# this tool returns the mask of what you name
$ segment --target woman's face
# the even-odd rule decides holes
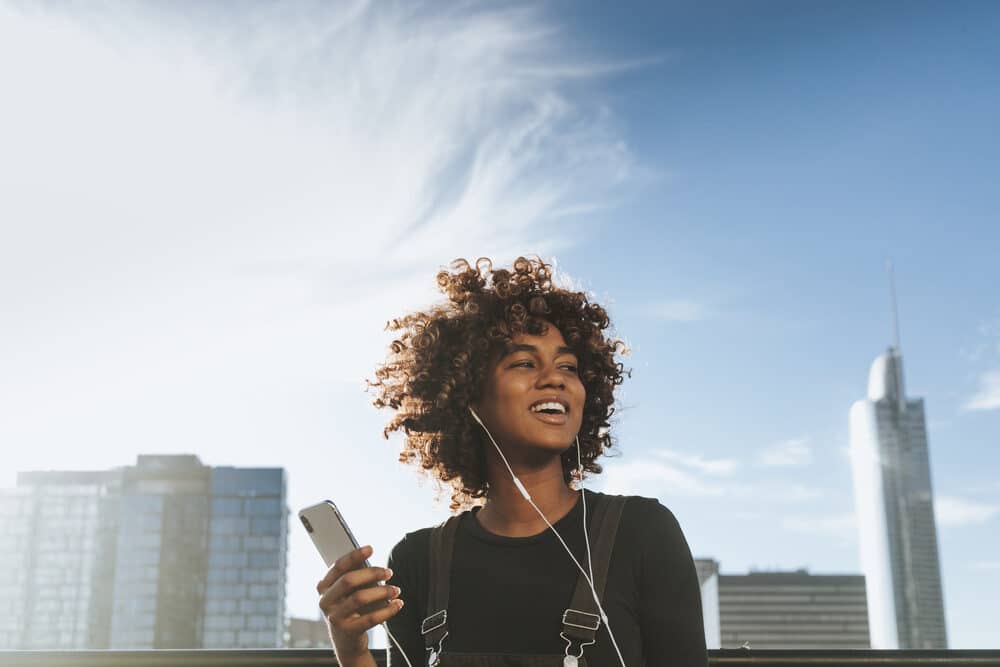
[[[478,412],[494,437],[506,453],[515,448],[543,449],[557,454],[566,450],[573,442],[580,429],[586,392],[578,374],[578,359],[567,345],[560,331],[550,323],[544,335],[523,334],[515,337],[507,348],[494,361],[486,379]]]

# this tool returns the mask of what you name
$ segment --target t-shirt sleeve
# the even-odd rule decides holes
[[[387,622],[388,628],[415,667],[426,664],[423,639],[420,629],[426,603],[426,580],[427,540],[418,539],[422,536],[418,533],[407,535],[393,548],[386,564],[393,571],[393,577],[388,583],[398,586],[401,590],[400,597],[404,603],[403,608]],[[392,640],[387,635],[388,667],[404,667],[408,664]]]
[[[640,618],[645,660],[648,665],[670,665],[674,667],[707,667],[708,661],[705,638],[700,587],[694,561],[679,524],[672,512],[655,500],[644,498],[643,521],[649,528],[641,546],[640,569]]]

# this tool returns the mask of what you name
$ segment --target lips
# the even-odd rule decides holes
[[[551,425],[563,425],[567,423],[567,414],[552,414],[537,412],[531,412],[531,414],[541,422]]]

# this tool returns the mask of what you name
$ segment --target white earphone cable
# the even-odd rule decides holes
[[[552,525],[544,514],[532,500],[527,490],[516,476],[501,449],[488,429],[470,405],[469,410],[473,417],[482,427],[497,450],[510,473],[515,485],[523,496],[541,517],[546,524],[554,533],[589,585],[592,595],[616,652],[623,667],[626,667],[623,657],[611,629],[610,623],[593,584],[592,566],[590,562],[590,550],[589,537],[586,524],[586,492],[581,490],[584,514],[584,534],[587,547],[588,559],[588,565],[590,569],[590,576],[582,567],[559,533]],[[577,447],[578,469],[582,466],[579,442],[577,437]]]
[[[388,621],[386,621],[381,624],[389,637],[401,654],[409,667],[414,667],[399,643],[389,630],[388,627]]]

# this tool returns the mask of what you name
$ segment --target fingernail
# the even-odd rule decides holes
[[[404,605],[404,601],[400,598],[395,598],[397,599],[392,600],[392,603],[396,605],[399,609],[400,608]]]
[[[385,568],[384,575],[385,573],[385,579],[390,579],[393,575],[393,571],[389,568]]]
[[[363,553],[367,556],[370,556],[373,552],[373,548],[370,546],[366,546],[362,549]]]
[[[393,586],[391,587],[395,595],[397,596],[401,593],[401,589],[400,588],[396,586]]]

